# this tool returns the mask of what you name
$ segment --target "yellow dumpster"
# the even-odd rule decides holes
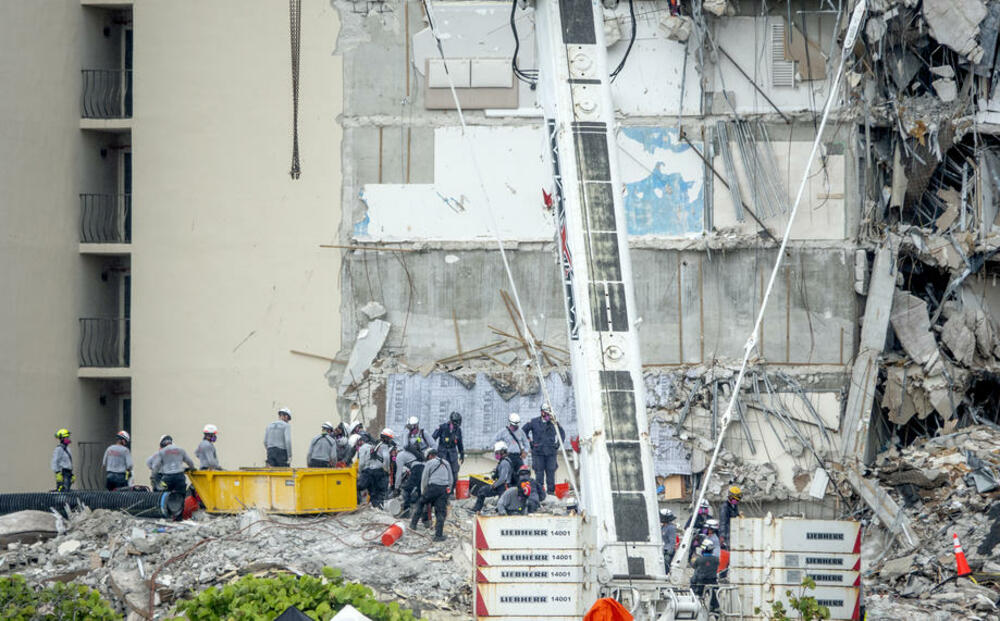
[[[355,465],[349,468],[249,468],[236,471],[199,470],[187,473],[192,483],[209,513],[238,513],[251,508],[271,513],[288,514],[313,514],[355,510],[357,506],[357,470]]]

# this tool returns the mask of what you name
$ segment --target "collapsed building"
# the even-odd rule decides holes
[[[1000,3],[978,0],[872,1],[814,160],[808,158],[835,72],[852,2],[711,2],[605,2],[605,28],[618,120],[617,134],[654,452],[664,501],[689,499],[703,472],[785,228],[800,177],[806,177],[802,202],[756,345],[708,497],[718,501],[731,483],[743,485],[751,512],[868,519],[871,542],[884,535],[895,543],[871,546],[865,576],[874,593],[897,594],[898,583],[878,580],[880,565],[905,551],[934,549],[934,559],[950,551],[949,527],[986,524],[987,496],[998,485],[988,443],[996,432],[1000,305],[997,287],[1000,98],[994,78]],[[534,21],[530,3],[438,2],[427,4],[336,0],[343,22],[338,44],[345,70],[342,251],[343,342],[352,345],[327,372],[343,414],[398,428],[412,414],[432,428],[454,409],[466,416],[467,449],[485,451],[510,410],[532,415],[543,398],[527,342],[537,345],[548,397],[571,437],[575,432],[559,242],[546,129],[536,97]],[[924,528],[930,498],[911,476],[883,476],[887,459],[903,471],[900,455],[959,433],[971,442],[932,488],[958,508],[936,514],[935,529]],[[962,532],[977,546],[983,533]]]

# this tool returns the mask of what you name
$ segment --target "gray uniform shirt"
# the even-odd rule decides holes
[[[494,442],[501,441],[506,443],[511,454],[520,454],[522,451],[526,453],[530,451],[530,444],[524,431],[519,427],[513,432],[511,432],[509,426],[506,426],[494,436]]]
[[[409,430],[406,431],[406,434],[403,439],[403,444],[402,448],[406,449],[414,445],[419,446],[419,450],[424,451],[430,448],[436,447],[436,445],[425,430],[419,428],[416,434],[411,434]],[[419,445],[414,441],[418,438],[420,438]]]
[[[195,451],[195,455],[199,460],[201,469],[216,470],[223,470],[218,460],[216,449],[214,443],[204,438]]]
[[[533,500],[532,496],[525,498],[521,496],[518,486],[508,488],[500,497],[497,506],[497,510],[500,515],[518,515],[530,513],[536,510],[539,505],[537,501]]]
[[[387,444],[380,442],[377,445],[365,444],[361,446],[358,451],[359,465],[359,471],[382,468],[386,472],[390,472],[391,454],[390,456],[391,447]]]
[[[73,466],[72,461],[72,457],[68,448],[64,445],[60,445],[55,448],[51,462],[51,467],[52,471],[58,473],[65,469],[72,470]]]
[[[265,448],[277,448],[285,450],[290,461],[292,457],[291,436],[290,425],[282,420],[271,422],[266,428],[264,442]]]
[[[496,472],[497,476],[491,487],[493,490],[501,489],[509,484],[512,471],[511,461],[505,457],[498,464]]]
[[[165,475],[183,473],[186,465],[191,468],[195,467],[194,463],[183,448],[171,444],[162,448],[146,462],[154,473],[158,472]]]
[[[395,489],[400,489],[404,481],[410,472],[410,466],[417,461],[416,457],[409,451],[404,450],[397,453],[396,461],[397,469],[396,474]]]
[[[423,470],[420,487],[421,493],[425,493],[428,486],[432,484],[450,487],[453,482],[452,471],[449,463],[440,457],[436,457],[428,461]]]
[[[107,448],[103,458],[102,464],[107,472],[124,474],[133,469],[133,460],[130,452],[128,448],[119,444],[114,444]]]
[[[324,433],[314,437],[311,442],[307,460],[318,460],[326,462],[336,461],[337,453],[337,446],[336,442],[332,436]]]

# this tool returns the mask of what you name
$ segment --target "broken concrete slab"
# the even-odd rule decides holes
[[[897,337],[911,358],[922,365],[928,374],[932,374],[938,371],[940,366],[940,353],[931,330],[930,320],[926,302],[906,291],[896,289],[893,295],[891,323]]]
[[[29,510],[0,516],[0,545],[4,546],[13,543],[30,543],[55,537],[58,531],[56,515],[50,512]]]
[[[344,397],[350,388],[360,382],[381,350],[391,328],[391,323],[378,319],[369,322],[368,326],[360,331],[353,347],[341,380],[338,392],[340,396]]]
[[[953,102],[957,97],[957,84],[954,79],[940,78],[932,81],[932,86],[939,99],[943,102],[948,103]]]
[[[875,482],[859,474],[852,468],[848,468],[846,472],[848,480],[859,495],[872,509],[886,528],[900,538],[900,542],[906,550],[913,548],[919,543],[920,539],[911,526],[911,521],[901,510],[898,504],[890,497],[886,491]]]
[[[924,0],[922,9],[924,18],[929,26],[931,35],[940,43],[949,47],[974,63],[978,63],[986,52],[978,43],[979,25],[987,15],[986,5],[980,0]]]
[[[941,333],[941,339],[958,362],[967,366],[973,363],[977,342],[976,335],[966,324],[966,317],[964,313],[956,313],[946,321]]]
[[[884,580],[890,581],[908,574],[912,572],[914,564],[916,560],[916,554],[902,557],[885,562],[879,571],[880,577]]]
[[[683,42],[688,40],[692,31],[693,23],[690,17],[678,15],[666,15],[659,21],[658,26],[659,30],[664,33],[667,39]]]

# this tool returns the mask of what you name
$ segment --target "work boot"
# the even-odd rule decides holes
[[[483,509],[485,502],[485,496],[477,496],[476,504],[473,508],[473,512],[478,513]]]
[[[433,541],[437,542],[441,542],[446,541],[446,538],[442,535],[444,534],[437,534],[433,537]]]

